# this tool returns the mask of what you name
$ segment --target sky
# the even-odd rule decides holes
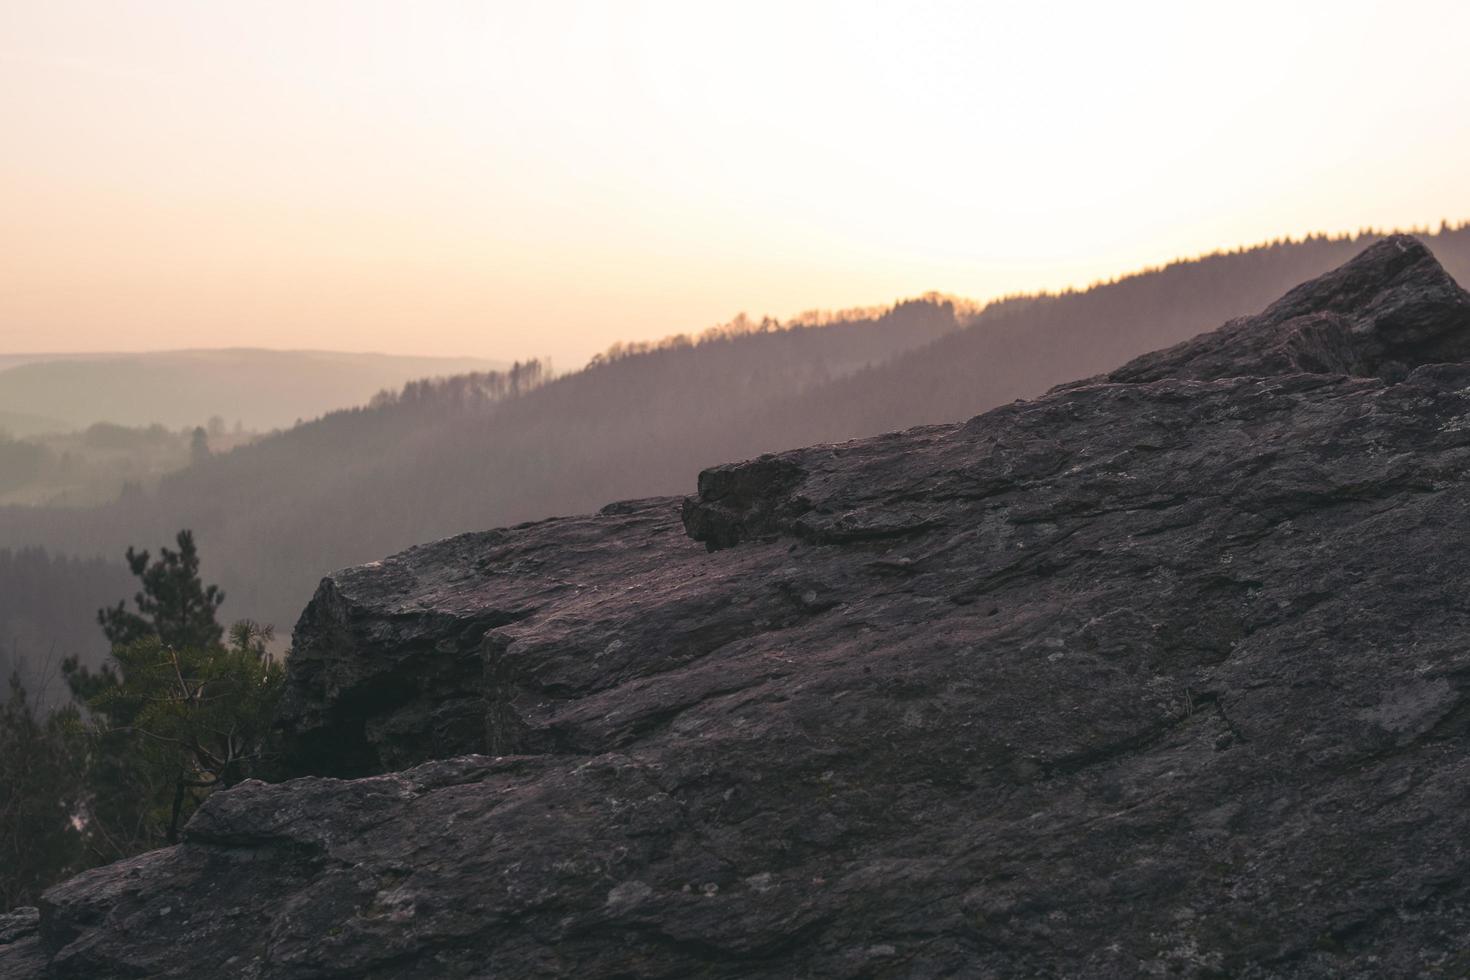
[[[0,0],[0,353],[256,346],[515,358],[545,356],[569,370],[612,343],[698,330],[733,317],[873,305],[934,290],[975,298],[1078,285],[1216,248],[1311,232],[1429,225],[1470,218],[1469,3],[1237,2],[1232,4],[766,0],[645,2],[374,0]]]

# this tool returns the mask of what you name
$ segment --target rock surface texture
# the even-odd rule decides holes
[[[298,624],[284,724],[300,779],[218,793],[190,822],[185,843],[87,873],[54,889],[0,950],[0,976],[33,978],[764,977],[1461,977],[1470,972],[1470,320],[1470,300],[1413,238],[1392,238],[1255,316],[1094,379],[960,423],[792,452],[705,471],[696,497],[613,504],[601,513],[443,540],[326,579]]]

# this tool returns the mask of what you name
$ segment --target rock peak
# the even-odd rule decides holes
[[[1217,329],[1167,349],[1142,356],[1092,382],[1140,383],[1172,378],[1200,380],[1303,373],[1341,374],[1397,380],[1419,365],[1470,360],[1470,295],[1451,278],[1426,246],[1410,235],[1394,235],[1379,241],[1342,266],[1295,288],[1258,315],[1234,320]]]

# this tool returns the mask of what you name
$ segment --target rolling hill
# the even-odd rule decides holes
[[[72,424],[60,419],[9,411],[0,411],[0,431],[14,437],[25,437],[65,432],[75,428]]]
[[[106,353],[54,357],[43,355],[0,357],[0,395],[0,425],[21,436],[39,430],[23,419],[7,424],[7,414],[44,417],[43,421],[79,429],[99,421],[129,426],[160,424],[173,428],[200,425],[213,416],[256,431],[284,428],[339,408],[362,404],[384,389],[396,389],[412,379],[497,369],[505,364],[480,359],[408,357],[366,353],[229,349],[225,350],[189,350],[132,354]]]

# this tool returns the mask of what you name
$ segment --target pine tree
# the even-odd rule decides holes
[[[190,530],[177,535],[178,551],[162,548],[159,559],[150,563],[148,551],[127,550],[128,565],[143,587],[135,597],[136,613],[122,603],[100,610],[97,618],[112,646],[112,660],[94,673],[72,659],[62,665],[74,697],[86,707],[90,732],[88,841],[98,855],[111,860],[176,839],[184,821],[212,790],[264,771],[270,758],[270,728],[284,676],[283,666],[268,653],[271,630],[247,621],[234,625],[228,647],[215,615],[225,595],[214,585],[205,586],[199,575],[199,556]]]
[[[99,800],[97,816],[106,824],[132,830],[133,841],[176,842],[181,825],[210,792],[261,771],[269,762],[271,726],[284,675],[283,667],[268,654],[269,630],[244,621],[233,626],[229,646],[172,647],[154,636],[114,647],[110,683],[94,684],[86,703],[105,754],[113,756],[104,769],[122,792],[111,801]]]
[[[215,584],[205,587],[200,580],[198,555],[192,532],[182,529],[177,536],[178,552],[161,547],[159,559],[150,564],[148,551],[137,552],[130,546],[125,558],[133,574],[141,580],[142,590],[135,595],[136,613],[127,610],[124,600],[112,607],[99,610],[98,621],[110,642],[124,646],[152,637],[173,648],[205,648],[221,644],[223,631],[216,619],[216,612],[226,596]]]

